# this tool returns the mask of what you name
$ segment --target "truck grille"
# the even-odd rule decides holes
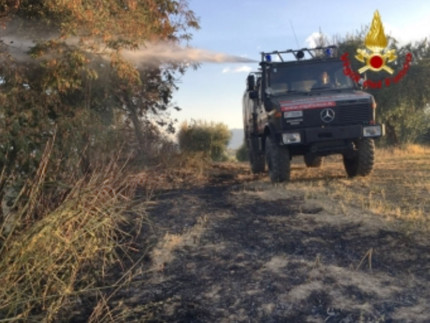
[[[335,109],[336,114],[338,114],[339,119],[335,118],[334,122],[338,121],[338,123],[345,124],[354,124],[366,122],[370,121],[372,118],[372,109],[367,103],[366,105],[346,106]]]
[[[313,109],[303,110],[303,122],[295,126],[289,126],[286,122],[284,125],[285,128],[297,128],[317,126],[323,125],[328,127],[332,126],[345,125],[360,124],[367,123],[374,117],[372,116],[373,112],[372,109],[368,103],[366,104],[347,105],[332,107],[335,113],[335,117],[333,121],[329,123],[324,123],[321,119],[321,112],[324,108]]]

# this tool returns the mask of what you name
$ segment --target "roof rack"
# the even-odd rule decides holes
[[[285,54],[291,54],[298,60],[304,59],[305,53],[306,52],[313,58],[317,57],[322,55],[322,53],[327,57],[333,57],[336,53],[338,46],[332,45],[330,46],[319,47],[311,48],[304,48],[296,50],[291,49],[283,51],[261,52],[261,58],[262,62],[266,61],[267,62],[271,62],[271,55],[278,55],[281,62],[285,61],[282,55]]]

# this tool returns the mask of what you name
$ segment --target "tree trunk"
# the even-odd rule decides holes
[[[397,146],[401,145],[400,144],[395,128],[390,122],[386,122],[386,134],[388,143]]]
[[[139,153],[143,153],[144,149],[145,141],[142,129],[142,125],[140,121],[138,116],[137,111],[134,107],[130,106],[129,111],[131,120],[133,124],[135,134],[138,145],[138,149]]]

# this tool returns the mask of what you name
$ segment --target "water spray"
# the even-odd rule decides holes
[[[130,62],[140,67],[144,66],[159,65],[165,63],[184,63],[188,64],[209,63],[255,63],[257,61],[244,57],[192,47],[182,47],[174,43],[168,42],[161,42],[157,43],[150,43],[135,50],[128,50],[124,49],[120,51],[121,55]],[[34,40],[20,36],[9,34],[0,36],[0,41],[10,54],[18,61],[29,60],[31,59],[27,52],[35,45]],[[77,45],[76,39],[70,39],[65,42],[70,45]],[[99,54],[108,59],[109,50]]]
[[[253,63],[257,61],[248,58],[202,49],[190,47],[181,47],[172,43],[158,43],[142,47],[137,50],[132,50],[122,51],[123,57],[134,63],[151,64],[151,62],[158,63],[171,62],[199,63]]]

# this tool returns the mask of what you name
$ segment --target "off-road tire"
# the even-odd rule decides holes
[[[346,171],[349,177],[362,176],[368,175],[372,172],[374,163],[374,159],[375,147],[373,139],[364,138],[364,139],[357,140],[354,144],[355,145],[355,149],[352,156],[343,155],[343,160]]]
[[[276,183],[289,181],[290,177],[290,156],[289,151],[286,147],[281,147],[272,141],[270,137],[266,137],[265,143],[265,147],[266,159],[270,178],[273,183]]]
[[[261,173],[265,171],[265,155],[261,153],[259,153],[254,149],[252,144],[250,144],[249,147],[249,157],[252,173],[257,174],[257,173]]]
[[[304,158],[305,163],[307,167],[316,168],[317,168],[321,167],[323,163],[323,159],[325,159],[321,156],[315,156],[312,158],[307,155],[305,155]]]

